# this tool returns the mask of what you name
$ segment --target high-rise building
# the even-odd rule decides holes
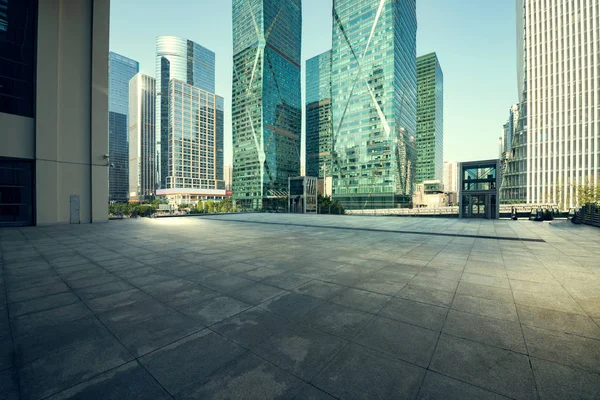
[[[0,228],[11,226],[104,222],[108,220],[108,179],[109,163],[106,156],[109,152],[108,76],[109,60],[109,1],[79,0],[75,2],[24,0],[9,1],[0,0]]]
[[[417,58],[417,128],[416,145],[417,151],[416,182],[422,182],[428,180],[442,180],[443,166],[443,138],[444,132],[443,113],[443,73],[436,53],[431,53]]]
[[[445,192],[458,192],[458,178],[457,161],[447,161],[443,163],[443,184]]]
[[[522,195],[529,204],[557,204],[563,207],[574,207],[577,203],[577,185],[588,183],[597,184],[600,167],[599,142],[600,138],[599,117],[600,98],[599,69],[600,39],[598,32],[600,13],[597,1],[580,2],[565,0],[559,0],[548,3],[535,0],[517,0],[518,52],[517,57],[518,63],[520,110],[519,133],[524,139],[526,156],[524,168],[525,182]]]
[[[331,110],[331,51],[327,51],[306,61],[306,175],[321,178],[325,176],[331,176],[332,170],[331,164],[332,140],[332,134],[333,128]]]
[[[109,153],[110,159],[109,182],[109,201],[128,202],[129,182],[129,149],[128,140],[129,82],[139,71],[139,62],[110,51],[109,56]]]
[[[229,164],[228,164],[224,166],[224,175],[225,189],[229,191],[233,190],[232,189],[233,171],[233,166]]]
[[[233,88],[232,92],[233,178],[234,199],[244,207],[261,208],[265,200],[285,196],[288,190],[288,178],[298,176],[300,172],[301,142],[301,82],[300,78],[302,15],[301,0],[233,0]]]
[[[192,41],[183,38],[171,36],[161,36],[156,38],[156,111],[157,115],[156,122],[158,169],[157,178],[159,187],[166,187],[166,180],[168,173],[167,157],[163,157],[162,154],[168,154],[169,119],[169,100],[168,96],[170,80],[175,79],[201,89],[210,93],[215,93],[215,53]]]
[[[416,126],[417,79],[416,66],[416,0],[384,0],[380,1],[334,0],[333,5],[332,95],[333,143],[332,157],[334,182],[333,196],[350,209],[375,208],[391,208],[410,204],[414,185],[416,154],[415,144]]]
[[[156,133],[155,129],[156,113],[156,80],[146,75],[139,73],[130,80],[129,93],[129,195],[130,201],[142,201],[151,199],[155,196],[156,174]]]
[[[178,80],[171,79],[169,83],[168,153],[166,159],[167,163],[165,189],[190,190],[224,190],[223,170],[224,106],[223,98],[199,88]]]

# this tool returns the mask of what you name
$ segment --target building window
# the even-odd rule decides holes
[[[0,112],[29,117],[34,117],[35,52],[38,0],[0,0]]]

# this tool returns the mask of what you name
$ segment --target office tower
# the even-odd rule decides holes
[[[232,92],[233,178],[233,198],[244,207],[259,208],[270,199],[284,197],[288,190],[288,178],[300,175],[301,133],[301,85],[300,76],[302,15],[301,0],[233,0],[233,88]]]
[[[443,163],[443,183],[445,192],[458,192],[458,185],[457,180],[458,176],[457,163],[456,161],[447,161]]]
[[[157,150],[159,162],[157,166],[158,170],[157,176],[158,182],[158,187],[166,187],[166,180],[168,173],[167,157],[163,157],[162,154],[168,154],[169,99],[167,95],[171,79],[176,79],[211,93],[215,93],[215,54],[211,51],[190,40],[172,36],[161,36],[156,38],[156,109],[157,115],[156,122]]]
[[[306,168],[306,175],[321,178],[331,176],[332,170],[331,164],[332,138],[333,128],[331,110],[331,51],[327,51],[306,61]]]
[[[156,111],[156,80],[146,75],[139,73],[130,80],[129,93],[130,98],[129,103],[129,195],[130,201],[142,201],[152,199],[155,195],[156,173],[156,133],[155,129]]]
[[[431,53],[417,58],[417,128],[416,145],[417,151],[416,182],[422,182],[428,180],[442,180],[443,166],[443,136],[444,132],[443,117],[443,73],[436,53]]]
[[[109,2],[86,0],[71,2],[24,0],[10,1],[0,0],[0,172],[0,228],[11,226],[103,222],[108,220],[108,163],[105,157],[109,152],[108,78],[109,58]]]
[[[416,68],[416,35],[417,25],[415,0],[383,1],[334,0],[333,7],[332,93],[333,142],[333,174],[334,180],[333,197],[341,201],[348,209],[379,208],[391,208],[410,204],[414,184],[416,153],[415,147],[417,87]]]
[[[502,139],[503,144],[502,151],[505,152],[509,152],[512,146],[512,140],[516,133],[518,127],[519,115],[519,105],[515,103],[509,110],[509,114],[508,118],[506,122],[503,126],[503,132]]]
[[[165,188],[172,190],[168,193],[192,193],[199,189],[206,190],[224,190],[223,171],[224,105],[223,98],[199,88],[172,78],[169,83],[168,154],[165,158],[167,162]]]
[[[559,0],[548,3],[531,0],[517,0],[519,94],[520,98],[520,134],[525,136],[525,147],[526,155],[524,196],[529,204],[557,204],[563,207],[574,207],[577,203],[577,185],[588,183],[598,184],[598,174],[600,170],[599,142],[600,138],[599,117],[600,98],[599,69],[600,38],[598,32],[599,16],[598,1],[575,1]]]
[[[128,138],[129,82],[139,71],[139,62],[110,51],[109,56],[109,158],[110,163],[109,176],[109,201],[128,202],[129,182],[129,153]]]

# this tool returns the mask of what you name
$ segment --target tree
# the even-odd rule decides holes
[[[232,197],[227,197],[225,198],[219,202],[218,207],[218,211],[224,213],[228,213],[233,212],[233,202],[231,198]]]
[[[579,206],[594,204],[600,204],[600,185],[597,185],[590,181],[589,177],[581,184],[576,186],[577,190],[577,199]]]
[[[337,200],[333,200],[331,197],[318,195],[318,210],[320,214],[345,214],[345,209],[341,203]]]

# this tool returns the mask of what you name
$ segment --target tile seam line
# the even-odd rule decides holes
[[[309,228],[317,228],[343,230],[365,231],[369,232],[382,233],[411,234],[425,236],[435,236],[461,238],[486,239],[493,240],[516,241],[525,242],[546,243],[545,239],[505,237],[500,237],[480,235],[460,234],[452,234],[432,232],[402,231],[404,230],[389,230],[369,228],[332,226],[289,223],[268,222],[256,221],[249,221],[230,219],[226,219],[206,218],[206,219],[218,221],[243,223],[252,224],[272,225],[289,226]]]

